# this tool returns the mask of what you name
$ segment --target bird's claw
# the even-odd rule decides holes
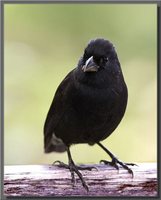
[[[77,166],[78,169],[81,170],[87,170],[92,171],[92,169],[94,169],[98,171],[98,168],[96,167],[91,166],[85,167],[81,166]]]
[[[73,162],[69,163],[69,165],[66,164],[58,160],[56,161],[52,164],[62,168],[69,169],[71,174],[71,181],[73,185],[73,187],[75,186],[76,182],[75,174],[73,173],[76,173],[81,181],[83,186],[86,190],[88,193],[89,189],[88,186],[84,180],[82,175],[78,170],[78,169],[83,170],[93,170],[91,169],[95,167],[86,167],[76,166]]]
[[[132,176],[133,179],[134,175],[132,169],[129,168],[128,165],[134,166],[138,166],[136,164],[132,163],[124,163],[117,159],[118,158],[113,158],[111,162],[110,161],[102,160],[101,159],[100,163],[104,163],[104,164],[113,166],[114,167],[118,170],[119,170],[119,168],[118,164],[128,171]]]
[[[64,168],[69,169],[69,165],[66,164],[58,160],[56,161],[54,161],[52,165],[56,165],[56,166]],[[94,169],[98,171],[98,168],[97,167],[87,166],[89,167],[84,166],[86,167],[82,166],[77,166],[76,164],[77,169],[82,170],[87,170],[92,171],[92,169]]]
[[[123,163],[126,165],[135,166],[139,166],[137,164],[133,163]]]
[[[58,160],[52,163],[54,164],[51,165],[55,165],[61,168],[69,169],[69,166],[66,164]]]
[[[104,160],[100,160],[100,163],[104,163],[105,165],[109,165],[115,167],[118,171],[119,169],[119,167],[117,163],[112,161],[111,162],[109,161]]]
[[[82,169],[80,166],[76,166],[72,161],[70,164],[69,162],[69,169],[71,173],[72,180],[73,186],[75,186],[76,180],[74,174],[74,172],[77,174],[82,183],[82,186],[86,189],[87,193],[89,190],[88,186],[84,180],[82,174],[77,170],[81,168]]]

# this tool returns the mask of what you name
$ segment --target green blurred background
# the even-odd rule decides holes
[[[108,39],[114,43],[117,51],[128,88],[129,94],[129,98],[126,113],[122,121],[118,127],[110,137],[106,139],[103,143],[107,147],[122,160],[128,162],[155,162],[157,155],[157,80],[157,6],[153,4],[121,4],[18,4],[5,5],[4,18],[5,58],[4,62],[5,74],[5,92],[4,96],[5,104],[4,152],[4,158],[5,164],[50,164],[57,159],[67,162],[67,157],[66,153],[61,154],[57,153],[44,154],[43,145],[43,126],[50,105],[57,87],[68,72],[78,65],[77,63],[88,41],[94,38],[101,37]],[[109,159],[105,153],[96,145],[91,147],[85,144],[76,145],[71,148],[73,159],[78,163],[98,163],[100,159]]]

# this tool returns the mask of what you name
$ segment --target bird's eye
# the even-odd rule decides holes
[[[103,58],[104,62],[108,62],[109,58],[108,60],[108,57],[105,57]]]
[[[100,63],[103,64],[107,63],[108,61],[108,57],[103,57],[100,59]]]

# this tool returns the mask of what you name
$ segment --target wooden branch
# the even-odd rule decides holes
[[[81,172],[89,187],[89,193],[84,189],[80,181],[77,176],[77,182],[74,188],[71,183],[71,176],[69,170],[50,165],[29,165],[9,166],[5,166],[4,185],[4,195],[8,197],[11,196],[39,196],[43,197],[56,196],[145,196],[157,196],[157,165],[154,163],[145,163],[143,164],[138,164],[138,166],[131,167],[134,173],[134,178],[124,169],[120,168],[119,172],[114,168],[103,164],[95,165],[81,165],[84,166],[93,166],[98,168],[98,171],[94,169],[91,171],[83,170]]]

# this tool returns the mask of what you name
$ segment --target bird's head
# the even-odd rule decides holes
[[[113,44],[107,40],[103,39],[96,39],[90,41],[84,51],[84,54],[81,60],[80,67],[82,68],[83,72],[87,73],[92,72],[97,72],[104,69],[108,68],[110,64],[110,61],[114,59],[112,58],[117,58],[117,57]]]

